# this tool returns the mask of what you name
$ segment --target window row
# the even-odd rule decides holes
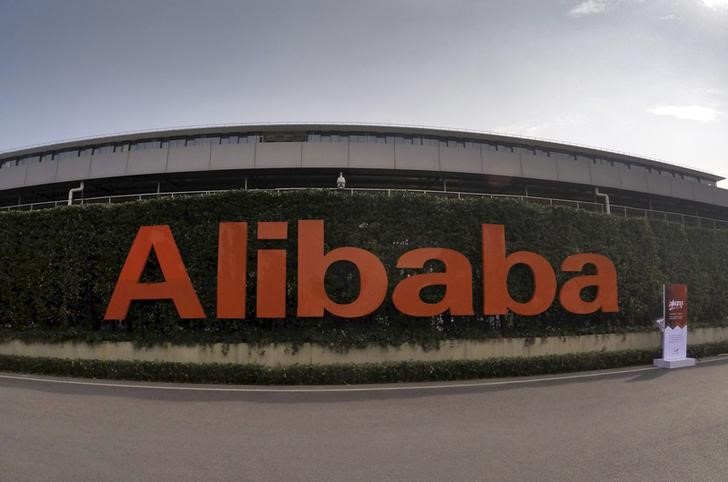
[[[0,167],[7,167],[21,165],[30,162],[42,162],[50,160],[60,160],[77,157],[153,149],[174,148],[200,146],[290,141],[303,142],[320,142],[393,144],[454,147],[470,149],[479,149],[484,143],[465,140],[421,137],[393,136],[374,134],[328,134],[311,133],[292,140],[290,136],[249,134],[235,134],[219,136],[210,136],[158,139],[91,146],[77,149],[50,152],[39,155],[34,155],[8,160],[0,161]],[[498,148],[494,145],[488,144],[493,150]],[[501,149],[509,147],[500,146]]]
[[[381,144],[395,144],[419,146],[434,146],[469,149],[479,149],[484,145],[493,150],[506,150],[514,152],[514,146],[498,145],[486,142],[452,138],[392,135],[377,133],[348,133],[314,132],[305,133],[296,132],[292,133],[234,133],[222,135],[167,138],[99,145],[73,149],[56,151],[0,161],[0,169],[32,163],[94,155],[98,155],[154,149],[177,148],[201,146],[274,142],[360,143]],[[644,167],[634,164],[635,167],[662,175],[677,177],[695,182],[713,183],[690,176],[652,167]],[[632,164],[618,161],[593,158],[593,164],[608,164],[613,167],[618,163],[632,169]],[[534,155],[538,152],[550,157],[551,152],[528,148]]]

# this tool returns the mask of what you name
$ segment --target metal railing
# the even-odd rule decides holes
[[[516,201],[542,205],[570,207],[579,210],[606,213],[605,204],[595,202],[522,195],[412,189],[380,188],[322,188],[293,187],[289,188],[248,189],[252,192],[284,192],[310,190],[334,191],[353,195],[357,193],[378,193],[387,195],[408,193],[443,196],[461,199],[468,198],[508,199]],[[643,217],[679,223],[688,226],[718,229],[728,229],[728,221],[709,217],[611,204],[611,215],[628,218],[633,217]],[[80,198],[74,201],[74,205],[111,204],[165,198],[201,196],[227,192],[231,190],[200,190],[193,191],[155,192],[149,193],[114,195],[85,198]],[[50,201],[0,206],[0,210],[35,210],[66,206],[67,200]]]

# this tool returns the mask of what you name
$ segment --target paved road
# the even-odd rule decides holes
[[[135,387],[78,385],[14,379],[0,373],[0,480],[443,480],[726,480],[728,476],[728,359],[674,371],[646,369],[613,375],[512,384],[433,388],[397,390],[298,392],[197,391]]]

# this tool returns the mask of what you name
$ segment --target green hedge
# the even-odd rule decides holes
[[[63,339],[124,339],[144,342],[167,341],[181,342],[240,341],[256,343],[308,341],[341,348],[369,343],[396,344],[412,342],[431,347],[443,339],[549,335],[652,330],[651,322],[660,312],[660,286],[664,281],[689,283],[691,323],[704,325],[723,324],[728,318],[724,294],[728,292],[728,232],[684,228],[680,225],[615,217],[564,208],[549,208],[506,200],[462,199],[420,195],[391,196],[314,191],[282,193],[236,191],[218,195],[0,214],[0,337]],[[464,253],[473,263],[475,312],[481,312],[480,224],[505,223],[509,251],[524,249],[544,255],[556,269],[566,256],[580,252],[598,252],[614,260],[619,274],[619,314],[568,315],[556,303],[550,310],[538,317],[436,317],[416,320],[399,314],[390,303],[392,286],[407,273],[393,266],[403,252],[419,247],[448,247]],[[208,316],[214,316],[218,222],[244,220],[251,223],[249,243],[250,288],[254,286],[255,250],[255,221],[287,220],[289,224],[289,242],[267,241],[265,246],[288,248],[288,320],[254,320],[255,289],[248,290],[248,320],[179,320],[170,302],[135,302],[125,323],[103,322],[103,314],[134,235],[141,225],[170,224],[192,280]],[[296,319],[295,245],[297,219],[325,219],[327,249],[343,246],[359,246],[379,255],[388,270],[390,289],[386,303],[367,319],[345,320],[329,316],[319,319]],[[342,302],[354,298],[357,289],[352,270],[345,262],[335,264],[325,280],[331,297]],[[532,280],[526,270],[514,269],[509,281],[514,297],[528,297]],[[152,260],[146,275],[148,281],[160,276]],[[443,294],[435,287],[424,294],[434,302]],[[559,273],[559,284],[567,278]]]
[[[658,350],[633,350],[616,352],[594,352],[577,354],[534,357],[495,358],[484,360],[441,361],[433,362],[399,362],[321,365],[295,365],[287,367],[268,367],[250,364],[193,364],[160,362],[77,360],[0,355],[0,371],[60,376],[164,382],[196,383],[284,385],[362,384],[369,383],[441,381],[551,374],[649,364],[660,355]],[[691,346],[688,350],[688,356],[700,358],[728,352],[728,342]]]

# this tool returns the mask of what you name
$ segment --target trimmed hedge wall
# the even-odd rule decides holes
[[[0,212],[0,336],[48,339],[124,339],[142,342],[168,341],[179,342],[242,341],[251,343],[288,342],[312,342],[343,348],[370,343],[393,344],[412,342],[431,347],[443,339],[503,336],[534,336],[652,330],[651,322],[660,312],[660,284],[666,281],[689,284],[691,324],[718,325],[728,320],[728,305],[724,301],[728,288],[728,233],[640,219],[627,219],[559,207],[550,208],[507,200],[462,199],[412,194],[393,196],[316,191],[278,193],[237,191],[217,195],[21,212]],[[557,272],[564,257],[579,252],[596,252],[610,257],[619,271],[619,314],[572,315],[561,311],[557,300],[551,309],[538,317],[452,317],[445,315],[421,320],[399,314],[390,302],[393,287],[407,272],[393,267],[403,252],[420,247],[448,247],[462,252],[473,264],[475,313],[482,311],[480,228],[481,223],[505,224],[508,252],[523,249],[544,255],[556,269],[560,286],[568,276]],[[191,278],[208,316],[214,316],[218,222],[247,220],[250,224],[248,261],[250,270],[246,320],[179,320],[171,302],[134,302],[128,319],[122,323],[103,322],[103,314],[132,240],[141,225],[170,224]],[[321,319],[296,319],[296,221],[300,219],[324,219],[326,223],[326,249],[352,245],[372,251],[384,261],[390,281],[389,294],[383,306],[367,319],[346,320],[328,316]],[[288,248],[288,320],[253,319],[255,250],[258,246]],[[346,263],[336,263],[325,279],[330,297],[340,302],[353,299],[358,291],[356,272]],[[289,240],[256,242],[255,221],[289,221]],[[528,270],[515,268],[508,281],[515,298],[527,298],[532,285]],[[144,276],[149,281],[159,278],[160,272],[152,259]],[[443,291],[435,288],[425,290],[424,297],[436,301]]]
[[[645,350],[633,350],[616,352],[600,352],[534,357],[495,358],[484,360],[441,361],[433,362],[400,362],[320,365],[295,365],[287,367],[270,367],[248,364],[193,364],[161,362],[77,360],[0,355],[0,371],[60,376],[163,382],[194,383],[293,385],[354,384],[376,383],[441,381],[553,374],[580,371],[606,369],[628,366],[651,364],[654,358],[660,357],[659,351]],[[688,347],[688,356],[699,358],[721,354],[728,351],[728,342],[692,346]]]

